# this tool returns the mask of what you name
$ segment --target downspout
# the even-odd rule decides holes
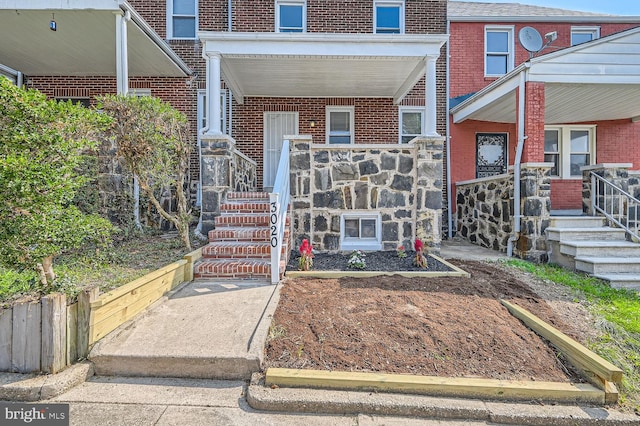
[[[18,72],[16,76],[16,83],[17,87],[22,88],[24,84],[24,76],[22,72]]]
[[[228,104],[227,127],[227,133],[229,137],[232,137],[232,120],[233,116],[232,105],[232,100],[233,96],[231,88],[228,88]],[[228,18],[227,16],[228,21],[227,32],[233,32],[232,25],[232,12],[233,0],[228,0]]]
[[[515,160],[514,158],[514,214],[513,218],[514,222],[513,231],[507,242],[507,256],[512,258],[514,243],[519,239],[521,230],[521,207],[520,203],[521,199],[520,183],[521,175],[521,162],[524,145],[526,139],[525,132],[525,125],[526,85],[525,87],[527,70],[531,64],[527,62],[524,69],[520,74],[518,105],[518,141]]]
[[[451,191],[452,187],[451,182],[451,162],[450,133],[450,116],[449,112],[450,106],[450,43],[447,41],[446,50],[446,119],[445,143],[446,145],[446,174],[447,196],[447,225],[448,231],[447,235],[450,240],[453,236],[452,201],[452,196]],[[450,35],[450,20],[447,18],[446,32]]]

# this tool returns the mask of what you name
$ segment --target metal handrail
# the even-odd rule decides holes
[[[269,196],[270,208],[270,234],[271,256],[271,284],[277,284],[280,278],[279,271],[286,225],[286,216],[290,200],[290,171],[289,148],[289,141],[285,140],[283,144],[273,189]]]
[[[640,241],[640,201],[624,190],[595,173],[591,171],[591,202],[593,211],[601,213],[612,223],[625,230],[630,236],[633,241]]]

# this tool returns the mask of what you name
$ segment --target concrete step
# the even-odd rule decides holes
[[[631,290],[640,291],[640,274],[626,273],[603,273],[594,275],[595,277],[609,282],[612,287],[622,289],[626,289]]]
[[[215,241],[202,248],[202,257],[207,258],[270,258],[271,254],[271,245],[267,242],[253,242],[231,241]]]
[[[194,268],[194,278],[201,278],[238,279],[243,278],[253,279],[256,278],[260,279],[271,277],[271,270],[270,259],[205,259],[197,263]]]
[[[575,257],[575,268],[580,271],[586,272],[593,275],[612,273],[640,273],[640,259],[627,257]]]
[[[595,216],[550,216],[550,227],[555,228],[583,228],[602,227],[605,225],[605,221],[603,217]]]
[[[215,222],[216,228],[231,226],[232,227],[268,227],[270,223],[270,215],[267,213],[245,213],[237,214],[225,213],[215,218]]]
[[[637,257],[640,261],[640,244],[624,241],[560,241],[560,253],[575,257],[589,257],[593,256],[602,257]]]
[[[235,380],[240,379],[249,379],[252,373],[260,371],[264,345],[270,322],[278,298],[273,296],[278,287],[264,285],[265,281],[231,281],[223,283],[211,280],[190,282],[161,303],[146,311],[97,342],[92,349],[89,358],[93,363],[97,375],[106,376],[167,377]]]
[[[554,241],[562,241],[573,240],[584,241],[588,240],[599,241],[625,241],[625,231],[621,229],[608,227],[586,228],[566,228],[548,227],[545,231],[547,240]]]

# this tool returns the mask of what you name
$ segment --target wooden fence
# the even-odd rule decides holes
[[[68,306],[65,294],[50,294],[37,301],[17,303],[10,308],[0,310],[0,371],[7,371],[23,373],[36,372],[55,373],[81,359],[86,358],[92,345],[107,334],[145,309],[179,284],[193,280],[193,264],[202,256],[199,248],[176,262],[148,274],[110,292],[100,295],[96,287],[86,288],[79,293],[77,302]]]

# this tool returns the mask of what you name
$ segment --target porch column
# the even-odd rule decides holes
[[[115,13],[116,21],[116,67],[117,89],[117,94],[124,95],[128,94],[128,51],[127,28],[127,23],[130,19],[130,14],[128,11],[124,13],[120,12]]]
[[[526,81],[525,98],[525,109],[526,113],[524,119],[526,140],[523,153],[522,163],[544,162],[544,136],[545,114],[545,83]]]
[[[206,134],[213,135],[218,135],[222,134],[220,121],[221,113],[221,106],[220,102],[221,92],[221,75],[220,66],[221,54],[218,52],[206,52],[207,60],[207,128]]]
[[[435,137],[441,136],[437,132],[437,96],[436,73],[436,65],[438,57],[436,56],[427,56],[426,61],[425,84],[425,105],[426,109],[425,124],[425,132],[426,136]]]

